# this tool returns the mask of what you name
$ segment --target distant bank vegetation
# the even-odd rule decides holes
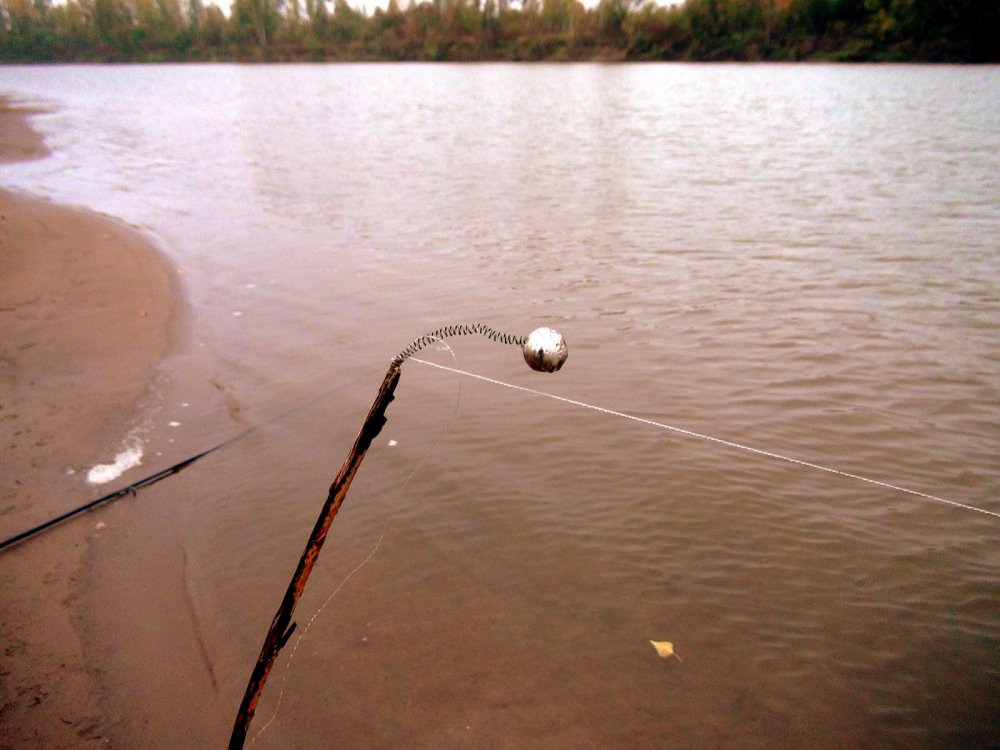
[[[233,0],[228,15],[201,0],[0,0],[0,60],[11,62],[48,61],[154,61],[441,60],[464,61],[489,60],[796,60],[1000,62],[1000,0],[689,0],[672,8],[635,0],[602,0],[591,9],[574,0],[525,0],[515,5],[506,0],[412,0],[404,7],[396,0],[368,15],[339,0]]]

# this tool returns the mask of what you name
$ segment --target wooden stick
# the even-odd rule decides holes
[[[372,441],[380,432],[386,421],[385,412],[391,400],[400,376],[399,368],[391,364],[353,447],[330,488],[327,498],[268,632],[256,664],[253,670],[237,715],[229,745],[229,750],[240,750],[244,747],[247,731],[266,681],[278,653],[287,641],[295,627],[291,622],[292,615],[325,540],[331,524],[342,504],[354,477]]]

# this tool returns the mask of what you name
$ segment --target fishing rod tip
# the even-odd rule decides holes
[[[525,340],[523,347],[523,355],[526,362],[533,370],[544,372],[556,372],[562,367],[568,356],[568,349],[564,337],[552,328],[542,327],[531,332]]]

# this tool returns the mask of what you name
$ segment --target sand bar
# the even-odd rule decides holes
[[[121,222],[85,211],[57,206],[35,197],[0,190],[0,453],[3,469],[0,484],[0,534],[4,539],[107,491],[86,484],[86,469],[113,456],[148,396],[157,365],[170,344],[176,297],[171,271],[153,245]],[[83,748],[107,746],[95,668],[85,662],[78,633],[80,621],[74,606],[86,577],[82,569],[89,538],[100,530],[99,519],[85,516],[0,554],[0,624],[5,650],[0,676],[0,748]],[[49,153],[42,138],[31,129],[28,117],[39,112],[0,100],[0,163],[43,157]]]

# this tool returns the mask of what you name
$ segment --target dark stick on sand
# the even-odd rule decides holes
[[[268,632],[249,681],[235,721],[229,745],[230,750],[243,749],[249,725],[254,715],[258,701],[277,655],[287,641],[295,627],[291,622],[294,610],[314,566],[333,520],[342,505],[353,479],[373,440],[380,432],[386,421],[385,412],[391,400],[400,376],[399,367],[394,364],[389,367],[383,382],[352,449],[331,486],[327,498]]]

